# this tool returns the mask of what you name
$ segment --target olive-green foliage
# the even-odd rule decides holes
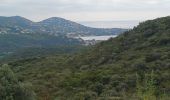
[[[89,49],[85,46],[81,45],[64,45],[62,46],[46,47],[28,47],[16,50],[15,52],[9,52],[2,54],[0,54],[0,62],[7,62],[5,63],[9,62],[19,60],[24,58],[25,59],[37,57],[44,57],[52,55],[65,54],[73,54],[79,52],[83,50],[86,50],[86,48]]]
[[[91,98],[95,100],[136,100],[136,88],[139,88],[138,93],[145,97],[154,97],[151,99],[165,100],[169,98],[170,92],[170,51],[170,17],[166,17],[148,21],[142,23],[137,27],[121,35],[116,38],[100,43],[96,45],[89,50],[85,52],[78,54],[74,55],[56,56],[51,56],[39,58],[25,59],[19,61],[8,63],[12,66],[11,68],[16,72],[19,79],[23,81],[26,80],[32,82],[34,89],[38,96],[38,100],[77,100],[91,100]],[[136,85],[137,78],[136,77],[136,72],[140,77],[139,81]],[[138,83],[144,83],[141,85]]]
[[[144,77],[143,81],[140,77],[140,80],[138,74],[137,77],[137,87],[136,85],[137,89],[137,95],[139,99],[144,100],[156,100],[158,94],[157,93],[158,91],[156,90],[158,90],[156,86],[156,81],[154,77],[155,77],[154,74],[153,70],[151,73],[152,74],[145,74]]]
[[[9,65],[4,65],[0,67],[0,100],[35,100],[35,94],[30,87],[30,84],[27,83],[27,84],[22,83],[18,81],[16,77],[12,71],[8,66]]]

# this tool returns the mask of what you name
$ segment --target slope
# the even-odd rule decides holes
[[[68,48],[69,45],[70,49],[75,47],[78,46],[82,45],[84,43],[81,41],[76,39],[68,38],[65,36],[56,36],[44,34],[30,34],[30,33],[25,34],[27,33],[23,34],[0,34],[0,57],[1,55],[0,59],[13,54],[20,51],[20,52],[25,49],[30,50],[31,53],[37,55],[35,54],[44,50],[41,50],[43,49],[45,50],[43,51],[48,51],[50,54],[50,50],[46,50],[52,48],[55,50],[58,50],[63,47],[63,50],[65,46],[66,47]],[[38,51],[36,52],[36,47]],[[24,52],[27,53],[29,53],[28,52]]]
[[[46,50],[52,47],[54,49],[56,46],[55,50],[59,50],[60,47],[68,46],[82,45],[84,41],[76,39],[71,37],[73,36],[88,35],[104,35],[119,34],[127,30],[125,29],[117,29],[119,28],[113,29],[100,29],[87,27],[77,23],[67,20],[62,18],[54,17],[44,20],[40,22],[34,22],[25,18],[18,16],[6,17],[0,16],[0,60],[8,55],[22,49],[35,48],[39,48],[40,52],[42,51],[43,52],[38,54],[41,54]],[[32,51],[33,55],[37,52]],[[44,48],[46,49],[42,50],[40,50]],[[73,50],[74,47],[71,48]],[[30,49],[28,50],[32,50],[34,49]]]
[[[39,22],[33,22],[25,18],[19,16],[5,17],[1,16],[0,19],[0,34],[10,34],[8,33],[17,34],[23,33],[21,34],[28,33],[43,33],[53,35],[61,35],[76,34],[76,36],[81,35],[116,35],[121,33],[127,30],[128,29],[115,28],[111,29],[93,28],[87,27],[72,21],[67,20],[62,18],[56,17],[49,18]]]
[[[52,56],[41,58],[26,59],[19,61],[9,63],[12,69],[16,72],[18,76],[21,81],[30,81],[33,85],[36,92],[38,96],[39,100],[52,100],[56,99],[63,100],[78,100],[82,99],[89,100],[112,100],[119,99],[140,100],[140,96],[136,93],[138,93],[138,74],[140,77],[140,83],[142,92],[139,91],[143,97],[153,97],[147,100],[156,100],[152,98],[155,98],[164,100],[168,100],[169,96],[164,96],[170,94],[170,86],[169,88],[170,80],[170,22],[170,17],[165,17],[153,20],[147,21],[142,23],[137,27],[121,35],[116,38],[98,44],[91,48],[87,51],[76,55],[70,56]],[[150,77],[150,73],[152,73]]]

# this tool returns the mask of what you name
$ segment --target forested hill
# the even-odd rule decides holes
[[[0,60],[12,55],[21,56],[19,55],[15,55],[20,51],[25,49],[29,49],[29,51],[31,51],[30,55],[26,55],[31,58],[34,53],[36,57],[37,56],[37,52],[41,57],[43,53],[53,54],[57,54],[53,51],[67,51],[62,49],[66,49],[77,50],[73,48],[77,46],[83,45],[85,44],[83,40],[75,38],[75,37],[84,36],[88,36],[95,35],[93,36],[100,35],[117,35],[122,33],[128,29],[112,28],[108,29],[87,27],[72,21],[67,20],[62,18],[56,17],[49,18],[45,20],[38,22],[34,22],[23,17],[18,16],[6,17],[0,16]],[[22,51],[22,52],[29,53],[29,52]],[[36,49],[36,52],[32,51]],[[53,50],[48,49],[53,48]]]
[[[28,34],[28,33],[26,34],[0,34],[0,61],[5,59],[7,57],[13,56],[14,60],[15,59],[20,58],[34,57],[40,55],[38,56],[43,56],[47,54],[45,53],[52,54],[56,54],[56,52],[67,53],[71,51],[72,53],[72,50],[77,50],[74,48],[82,46],[84,42],[80,40],[66,37],[67,36],[56,36],[44,34],[37,34],[39,33],[33,34],[34,33]],[[14,57],[15,54],[16,57]],[[66,50],[63,50],[64,49]]]
[[[42,58],[24,59],[19,61],[8,63],[17,75],[19,80],[23,82],[28,81],[32,83],[33,89],[37,95],[39,100],[113,100],[117,99],[134,100],[168,100],[170,93],[170,31],[170,16],[140,23],[140,25],[129,31],[121,35],[116,38],[100,43],[91,48],[87,51],[76,55],[68,56],[51,56]]]
[[[23,17],[18,16],[6,17],[0,16],[0,34],[10,34],[8,33],[15,34],[33,33],[35,34],[38,33],[52,35],[66,35],[73,34],[77,36],[82,35],[82,36],[87,35],[117,35],[127,30],[128,29],[114,28],[95,28],[87,27],[85,26],[72,21],[67,20],[62,18],[56,17],[49,18],[39,22],[34,22]]]
[[[85,55],[89,58],[83,60],[92,60],[93,62],[90,63],[94,63],[94,59],[95,60],[99,62],[101,58],[107,62],[112,59],[112,60],[116,60],[114,58],[118,56],[119,58],[121,54],[122,55],[122,59],[132,56],[134,59],[133,54],[134,56],[136,51],[136,57],[141,57],[138,55],[146,56],[147,54],[155,56],[157,55],[168,54],[166,55],[167,57],[169,52],[164,52],[164,50],[167,51],[170,49],[170,17],[166,17],[162,18],[159,18],[154,20],[150,20],[142,23],[140,23],[140,25],[134,28],[134,29],[124,33],[116,38],[103,42],[97,45],[90,51],[89,50],[88,56],[86,53]],[[91,55],[93,55],[93,56],[89,56]]]

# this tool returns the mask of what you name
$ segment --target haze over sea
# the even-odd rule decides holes
[[[131,29],[139,24],[141,21],[133,20],[128,20],[124,21],[90,21],[78,22],[86,26],[97,28],[122,28]],[[86,41],[89,40],[99,40],[103,41],[108,40],[108,39],[117,37],[117,35],[104,35],[102,36],[90,36],[78,37],[76,38],[80,38]]]
[[[141,22],[143,21],[131,20],[127,20],[123,21],[88,21],[78,22],[86,26],[98,28],[125,28],[129,29],[133,28],[133,27],[138,25],[140,21]]]

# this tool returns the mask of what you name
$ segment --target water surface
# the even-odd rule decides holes
[[[89,40],[97,40],[95,41],[99,40],[103,41],[108,40],[108,39],[117,37],[117,35],[108,35],[104,36],[88,36],[78,37],[86,41]]]

